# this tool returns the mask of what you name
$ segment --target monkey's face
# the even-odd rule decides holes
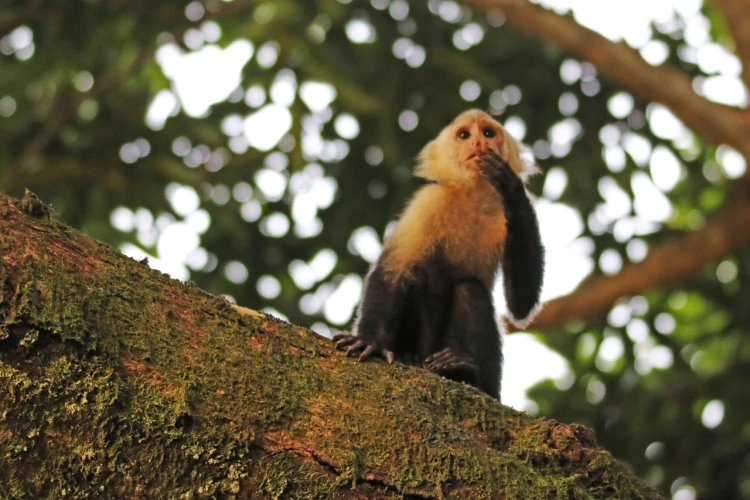
[[[484,151],[492,150],[500,154],[523,179],[534,170],[533,161],[527,165],[519,158],[519,147],[515,139],[508,135],[501,125],[485,112],[474,109],[460,114],[451,124],[444,128],[438,136],[424,147],[419,156],[415,175],[446,185],[472,189],[482,177],[476,163],[479,154]]]
[[[457,119],[451,127],[454,135],[453,139],[458,166],[473,172],[478,173],[476,161],[481,153],[490,150],[503,155],[503,145],[505,141],[505,132],[499,124],[484,113],[472,113],[462,119]]]

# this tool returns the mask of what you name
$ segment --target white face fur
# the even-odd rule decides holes
[[[450,124],[441,131],[437,138],[426,145],[419,155],[415,175],[447,185],[457,187],[472,187],[481,174],[475,162],[479,153],[490,149],[495,151],[503,157],[525,182],[528,176],[536,172],[536,168],[530,158],[521,159],[521,146],[498,122],[485,112],[474,109],[462,113]]]

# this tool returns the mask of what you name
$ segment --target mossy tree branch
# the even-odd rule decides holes
[[[275,498],[440,498],[655,498],[659,497],[596,444],[591,430],[533,418],[505,407],[468,386],[453,383],[419,369],[373,362],[358,364],[334,351],[329,341],[312,332],[256,312],[240,312],[218,297],[171,279],[53,220],[35,197],[28,193],[21,203],[0,195],[0,497],[174,497],[183,496]]]

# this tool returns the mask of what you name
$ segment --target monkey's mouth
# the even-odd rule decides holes
[[[475,151],[468,156],[465,161],[468,162],[479,160],[484,154],[488,154],[489,153],[494,152],[494,150],[489,148],[481,150]]]
[[[463,164],[463,169],[464,169],[471,172],[479,172],[479,167],[476,160],[478,160],[479,156],[475,155],[476,156],[469,157]]]

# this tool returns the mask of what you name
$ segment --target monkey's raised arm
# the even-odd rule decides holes
[[[373,353],[381,356],[386,359],[389,364],[393,362],[394,358],[393,348],[402,310],[405,302],[406,286],[398,279],[388,277],[382,263],[383,255],[366,277],[362,300],[354,327],[354,335],[347,333],[340,333],[333,337],[337,349],[346,349],[346,356],[353,356],[359,354],[359,361],[364,361]]]
[[[503,263],[503,271],[505,294],[508,308],[515,319],[521,320],[527,318],[539,301],[542,285],[544,265],[544,250],[542,246],[537,217],[525,190],[521,180],[504,159],[494,152],[489,152],[482,155],[477,164],[489,181],[502,197],[505,211],[507,234],[504,246]]]

